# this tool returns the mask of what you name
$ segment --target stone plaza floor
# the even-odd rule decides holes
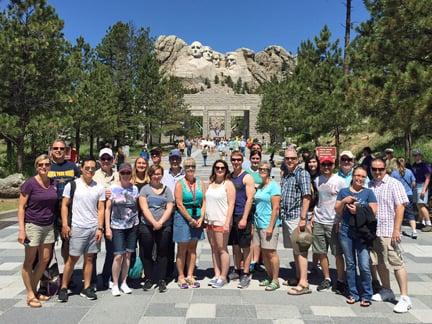
[[[236,280],[221,289],[208,288],[207,283],[212,274],[210,247],[206,239],[198,244],[197,278],[201,281],[201,288],[180,290],[174,281],[170,283],[167,292],[159,293],[157,289],[146,292],[139,288],[133,290],[132,294],[113,297],[109,290],[97,292],[98,300],[90,301],[79,296],[80,282],[75,280],[78,285],[77,290],[71,295],[68,303],[59,303],[56,298],[44,303],[41,309],[32,309],[26,305],[24,288],[21,277],[21,269],[24,252],[23,246],[17,243],[17,233],[16,214],[2,214],[0,220],[0,323],[10,324],[15,323],[59,323],[63,324],[76,323],[153,323],[162,324],[191,323],[366,323],[432,323],[432,233],[420,233],[417,241],[407,237],[402,238],[405,259],[409,274],[409,289],[414,308],[407,314],[395,314],[391,303],[374,303],[368,308],[361,308],[358,303],[351,305],[347,305],[344,298],[330,291],[316,292],[316,285],[323,279],[318,275],[310,276],[312,294],[300,296],[287,296],[287,287],[283,286],[277,291],[269,292],[258,286],[258,279],[263,274],[258,274],[247,289],[238,289]],[[281,241],[278,250],[281,261],[281,279],[294,275],[292,271],[293,259],[291,250],[283,249]],[[100,271],[104,258],[104,248],[98,256],[98,270]],[[391,274],[393,289],[398,296],[397,284]],[[56,246],[57,254],[60,258],[59,246]],[[334,261],[332,257],[331,264],[334,270]],[[210,167],[205,170],[208,176]],[[81,262],[76,268],[81,269]]]

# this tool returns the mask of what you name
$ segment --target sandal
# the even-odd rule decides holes
[[[185,280],[187,284],[193,288],[200,288],[200,283],[193,278],[186,278]]]
[[[50,296],[47,296],[42,294],[38,294],[37,297],[38,300],[41,301],[45,302],[49,300],[50,300]]]
[[[290,288],[287,293],[290,295],[298,295],[311,294],[312,292],[309,288],[309,286],[305,286],[299,285],[298,286]]]
[[[283,285],[288,286],[294,286],[292,287],[298,286],[298,284],[299,280],[296,278],[288,278],[287,280],[283,282]]]
[[[369,307],[371,305],[371,301],[367,300],[361,300],[360,302],[360,306],[363,307]]]
[[[38,308],[42,307],[42,305],[40,301],[35,297],[28,299],[27,300],[27,305],[31,307],[32,308]]]
[[[346,303],[351,305],[356,303],[357,301],[354,297],[350,296],[348,298],[347,296]]]
[[[272,281],[270,284],[265,287],[265,291],[274,291],[280,288],[279,282],[275,281]]]
[[[264,287],[268,287],[266,286],[270,285],[271,281],[269,279],[265,279],[259,282],[259,286]]]

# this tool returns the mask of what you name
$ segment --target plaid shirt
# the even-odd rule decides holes
[[[281,182],[281,199],[280,218],[288,220],[294,220],[299,218],[301,213],[302,198],[307,195],[311,195],[311,179],[309,173],[299,166],[298,165],[292,173],[286,170],[286,174],[282,177]]]
[[[375,179],[369,182],[369,188],[372,189],[376,196],[378,205],[377,220],[377,236],[382,237],[392,237],[393,233],[396,207],[399,205],[404,205],[409,202],[408,198],[402,185],[399,181],[387,175],[380,181]]]

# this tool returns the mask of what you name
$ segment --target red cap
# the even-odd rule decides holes
[[[330,156],[323,156],[319,158],[319,159],[320,164],[326,163],[330,163],[334,164],[335,163],[334,159]]]

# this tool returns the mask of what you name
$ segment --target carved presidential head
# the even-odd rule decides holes
[[[193,57],[198,58],[202,57],[203,47],[201,43],[197,41],[194,41],[190,46],[191,54]]]

